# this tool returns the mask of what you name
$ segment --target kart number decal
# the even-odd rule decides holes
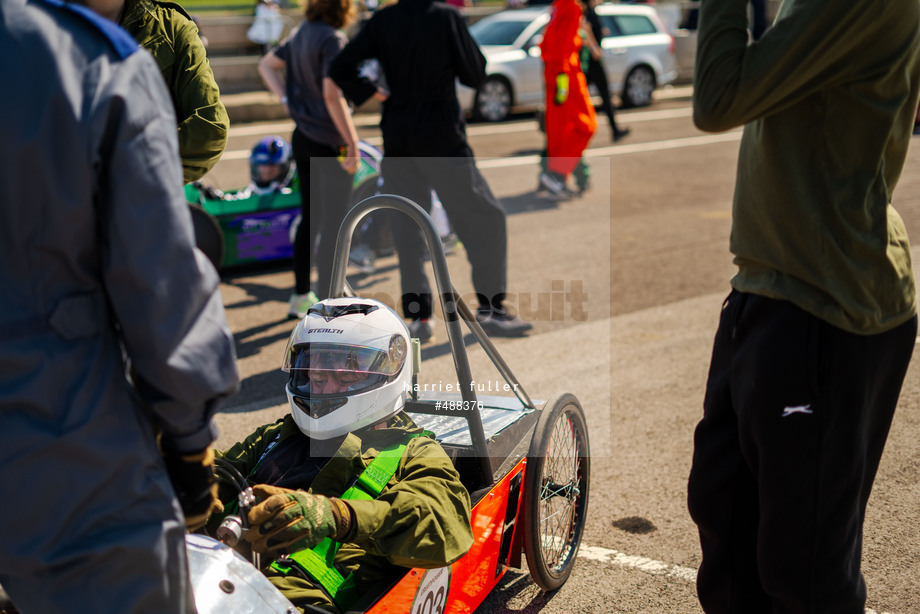
[[[445,612],[450,576],[450,566],[434,569],[427,569],[420,582],[410,610],[410,614],[441,614]]]

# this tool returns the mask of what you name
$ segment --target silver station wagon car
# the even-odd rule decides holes
[[[539,45],[550,16],[548,6],[505,10],[481,19],[469,28],[487,60],[486,79],[477,91],[458,84],[458,95],[463,109],[477,119],[501,121],[507,118],[513,109],[538,109],[544,102],[543,67]],[[624,107],[646,106],[651,102],[654,88],[673,82],[678,75],[674,39],[667,31],[655,9],[650,6],[605,3],[597,6],[596,11],[607,34],[600,43],[603,50],[603,60],[612,94],[619,96]]]

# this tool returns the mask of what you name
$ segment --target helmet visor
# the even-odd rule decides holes
[[[405,339],[395,334],[391,340],[389,352],[370,347],[331,343],[306,343],[293,346],[286,354],[283,370],[291,374],[290,386],[294,394],[308,398],[339,397],[369,391],[386,383],[399,373],[406,359]]]

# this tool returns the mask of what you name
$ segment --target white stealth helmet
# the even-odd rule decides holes
[[[409,354],[409,332],[404,322],[391,308],[376,300],[356,298],[326,299],[312,306],[293,331],[286,348],[282,370],[291,374],[286,389],[294,420],[303,433],[315,439],[329,439],[379,422],[399,412],[404,406],[413,371]]]

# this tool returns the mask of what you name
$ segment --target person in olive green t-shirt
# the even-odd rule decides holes
[[[836,2],[785,0],[772,27],[757,42],[750,43],[746,0],[702,0],[694,81],[694,121],[704,131],[725,131],[744,124],[737,171],[730,247],[738,267],[715,340],[702,418],[697,428],[687,504],[699,528],[703,557],[696,587],[705,612],[863,612],[867,591],[860,571],[862,526],[866,505],[916,338],[916,297],[907,232],[891,201],[905,161],[920,91],[920,4],[915,0],[844,0]]]
[[[198,28],[189,15],[179,4],[162,0],[76,0],[101,15],[121,25],[140,45],[154,56],[171,95],[178,124],[179,151],[182,162],[184,183],[190,183],[201,178],[216,165],[226,146],[229,130],[229,117],[220,97],[219,89],[207,58],[205,47],[199,37]]]

